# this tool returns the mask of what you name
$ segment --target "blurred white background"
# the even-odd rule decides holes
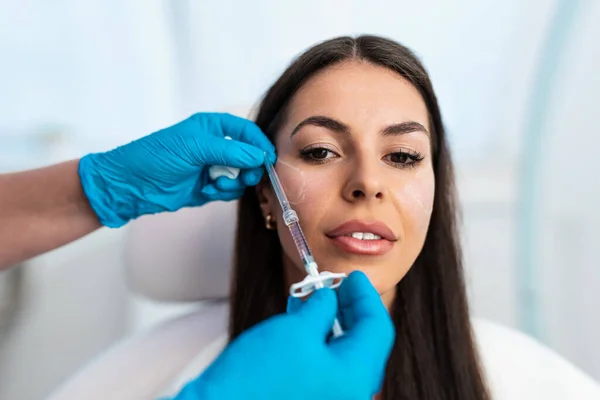
[[[595,153],[600,144],[596,116],[597,94],[600,89],[599,1],[438,0],[420,1],[306,1],[292,3],[272,0],[244,2],[108,0],[4,1],[0,2],[0,172],[29,168],[77,157],[87,152],[105,150],[167,126],[198,111],[248,111],[295,55],[314,43],[337,35],[369,33],[390,37],[414,49],[428,68],[438,94],[454,153],[464,214],[463,228],[470,294],[474,314],[520,329],[546,343],[594,377],[600,380],[600,312],[600,264],[596,261],[600,214],[594,205],[600,204],[600,182],[595,173],[600,165]],[[186,309],[189,305],[157,304],[128,293],[123,266],[124,230],[102,231],[62,249],[30,261],[20,269],[0,274],[0,399],[38,399],[115,341]]]

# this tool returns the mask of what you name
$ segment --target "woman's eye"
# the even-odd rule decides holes
[[[385,157],[389,163],[394,164],[400,167],[416,166],[419,162],[423,160],[423,156],[419,153],[415,153],[403,151],[395,152],[390,154]]]
[[[326,159],[329,153],[330,153],[329,150],[321,148],[317,148],[319,149],[314,149],[310,151],[310,156],[315,159]]]
[[[300,155],[305,159],[309,161],[317,162],[321,162],[331,158],[333,158],[337,155],[334,152],[325,148],[319,148],[314,148],[304,149],[300,151]]]
[[[394,163],[405,164],[411,160],[408,154],[406,153],[394,153],[390,155],[390,161]]]

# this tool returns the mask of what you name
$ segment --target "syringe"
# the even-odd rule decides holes
[[[305,237],[299,224],[299,219],[296,212],[292,209],[290,205],[281,183],[273,165],[265,154],[265,166],[277,198],[283,212],[283,219],[290,232],[307,274],[313,277],[319,277],[318,266],[314,259],[306,241]],[[332,328],[333,336],[336,338],[344,334],[339,321],[336,317]],[[316,281],[314,286],[317,290],[324,287],[323,281]]]

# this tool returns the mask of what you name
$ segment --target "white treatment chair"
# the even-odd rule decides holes
[[[225,344],[226,339],[228,282],[230,273],[235,219],[235,203],[215,203],[196,209],[186,209],[175,213],[144,217],[130,224],[128,238],[128,272],[132,289],[153,299],[184,302],[201,302],[201,307],[188,315],[174,319],[121,343],[87,365],[55,391],[51,400],[113,400],[152,399],[177,390],[184,382],[199,374],[218,354]],[[529,400],[600,399],[600,388],[597,383],[554,352],[516,331],[486,321],[474,320],[476,334],[490,385],[495,399],[504,400]]]

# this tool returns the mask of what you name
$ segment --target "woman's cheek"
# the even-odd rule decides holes
[[[275,167],[276,171],[279,177],[287,197],[291,205],[295,205],[302,202],[306,195],[306,185],[307,181],[304,170],[290,162],[279,159]]]
[[[331,201],[335,199],[332,194],[337,192],[334,170],[329,168],[317,166],[299,166],[286,160],[279,159],[276,165],[276,169],[292,208],[297,212],[301,226],[309,246],[312,250],[319,249],[322,244],[318,241],[323,238],[319,233],[319,224],[326,213],[331,212],[332,206]],[[282,220],[278,225],[279,236],[285,253],[299,269],[304,270],[290,233]]]
[[[313,207],[323,202],[324,197],[328,197],[328,192],[332,190],[331,170],[327,168],[302,167],[286,160],[278,160],[276,170],[279,176],[289,201],[293,208],[302,216],[304,210],[315,211]]]
[[[401,212],[405,221],[405,225],[412,226],[419,233],[425,233],[428,229],[433,207],[433,203],[435,192],[435,181],[433,172],[430,168],[417,171],[412,177],[403,177],[400,183],[395,189],[393,194],[395,198],[395,202],[401,206]]]

